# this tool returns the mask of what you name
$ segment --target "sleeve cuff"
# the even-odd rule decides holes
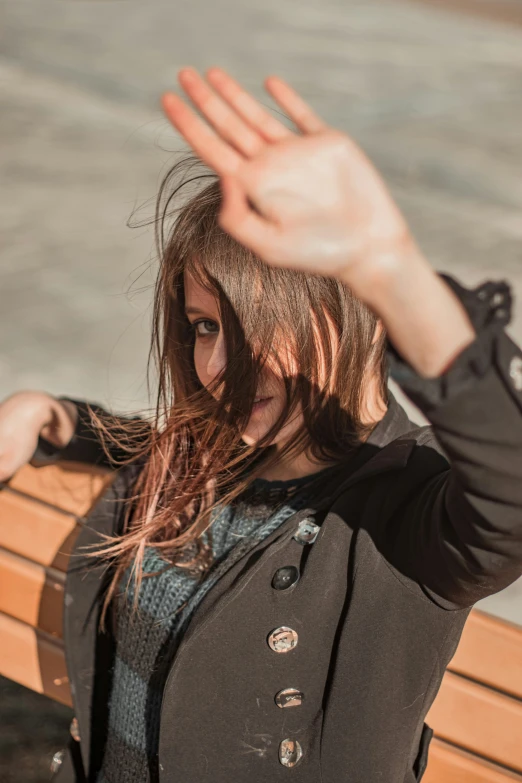
[[[30,461],[31,465],[38,467],[54,463],[60,459],[60,455],[63,450],[40,436],[39,435],[37,446]]]
[[[461,393],[473,387],[477,380],[483,377],[494,362],[495,350],[497,339],[511,319],[511,312],[513,299],[510,284],[506,281],[487,281],[474,289],[465,288],[453,277],[444,273],[438,275],[448,284],[464,306],[476,331],[476,339],[461,352],[443,374],[434,378],[426,378],[418,374],[409,363],[405,361],[388,338],[387,353],[389,374],[416,406],[426,414]]]
[[[30,462],[33,466],[38,467],[62,461],[77,461],[98,464],[104,462],[105,456],[99,440],[94,433],[90,415],[86,402],[64,396],[56,397],[60,401],[69,401],[75,404],[78,412],[78,417],[76,427],[71,439],[65,447],[60,448],[39,436],[37,447]],[[100,407],[90,403],[90,407],[96,411],[105,412]]]

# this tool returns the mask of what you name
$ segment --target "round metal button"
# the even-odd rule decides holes
[[[294,648],[297,644],[298,640],[298,636],[297,632],[290,628],[285,626],[281,626],[270,633],[267,640],[269,645],[272,650],[278,653],[286,653]]]
[[[273,588],[277,590],[285,590],[297,583],[299,579],[299,571],[297,567],[293,566],[287,566],[280,568],[275,572],[271,583]]]
[[[60,750],[55,753],[53,757],[50,765],[50,769],[51,773],[55,774],[60,768],[63,762],[65,755],[65,750]]]
[[[279,749],[279,759],[281,764],[290,768],[296,766],[303,754],[302,748],[299,742],[288,738],[283,740],[280,744]]]
[[[70,733],[74,740],[79,742],[80,740],[79,726],[78,721],[76,717],[73,717],[73,718],[70,725]]]
[[[304,518],[299,524],[296,532],[293,537],[297,542],[303,545],[314,543],[320,530],[319,526],[315,524],[311,518]]]
[[[287,688],[278,692],[275,697],[275,702],[279,708],[286,708],[300,706],[304,698],[304,694],[297,689],[293,688]]]
[[[511,361],[509,370],[510,376],[513,382],[514,388],[518,391],[522,391],[522,359],[518,356],[514,356]]]

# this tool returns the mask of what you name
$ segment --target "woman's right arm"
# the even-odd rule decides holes
[[[128,453],[106,439],[109,456],[105,452],[101,439],[91,420],[89,407],[101,416],[108,413],[99,406],[85,401],[66,398],[56,398],[44,392],[34,391],[20,391],[0,402],[0,481],[6,481],[25,464],[35,459],[35,464],[60,460],[76,461],[113,469],[118,467],[118,462],[128,457]],[[123,423],[131,418],[118,417]]]

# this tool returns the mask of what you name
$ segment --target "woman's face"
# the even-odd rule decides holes
[[[195,328],[195,337],[194,360],[196,372],[202,384],[206,387],[224,368],[226,359],[224,335],[221,326],[217,301],[214,296],[201,287],[190,274],[185,273],[184,281],[185,293],[185,312],[190,322]],[[254,406],[251,416],[242,436],[243,441],[248,445],[254,445],[270,428],[280,415],[285,403],[285,389],[282,379],[277,377],[266,363],[261,376],[260,388],[257,389],[256,398],[265,398],[266,401]],[[293,418],[286,423],[271,443],[275,444],[287,440],[298,429],[302,422],[302,411],[299,404],[293,414]]]

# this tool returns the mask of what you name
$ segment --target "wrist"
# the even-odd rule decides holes
[[[340,275],[342,282],[349,286],[355,295],[368,306],[380,315],[381,308],[388,300],[390,291],[408,284],[408,280],[422,270],[424,274],[429,271],[436,275],[409,232],[405,232],[404,237],[391,246],[373,250],[369,257],[362,262],[348,266]]]
[[[397,264],[388,268],[388,274],[374,278],[371,295],[367,299],[367,303],[382,320],[392,344],[403,358],[409,363],[417,373],[426,378],[437,377],[446,372],[460,353],[476,339],[476,332],[466,310],[456,295],[422,256],[418,256],[414,262]]]

